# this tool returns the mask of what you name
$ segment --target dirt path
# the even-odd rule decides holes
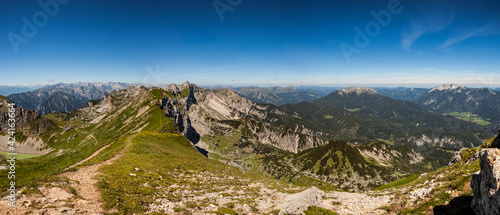
[[[115,142],[111,142],[113,143],[110,143],[102,147],[93,153],[93,154],[86,158],[76,163],[65,169],[66,170],[77,166],[84,163],[89,160],[96,156],[102,151]]]
[[[57,175],[60,177],[67,177],[70,183],[62,182],[55,182],[44,185],[38,188],[41,194],[29,195],[20,195],[16,202],[16,209],[8,206],[9,199],[5,198],[0,199],[0,214],[45,214],[88,214],[95,215],[104,213],[101,195],[97,186],[98,178],[101,173],[97,170],[104,165],[109,165],[121,157],[123,152],[120,152],[110,159],[102,163],[89,166],[81,167],[77,171],[67,172]],[[68,190],[64,188],[68,186],[73,187],[81,198],[75,196]],[[87,160],[93,157],[105,148],[104,147],[92,154]]]
[[[85,214],[96,214],[103,213],[101,195],[96,184],[98,181],[97,176],[100,175],[99,168],[104,165],[108,165],[112,163],[116,160],[122,156],[121,152],[112,158],[102,163],[90,166],[81,167],[77,171],[71,172],[66,172],[59,175],[60,176],[66,177],[71,181],[69,185],[76,189],[78,195],[80,195],[84,200],[79,200],[74,203],[74,209],[77,209]],[[83,163],[87,160],[92,158],[109,145],[107,145],[94,153],[93,155],[84,160],[78,163]],[[77,163],[75,166],[79,164]]]

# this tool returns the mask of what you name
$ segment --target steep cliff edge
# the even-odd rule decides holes
[[[473,199],[471,205],[473,209],[475,214],[479,214],[483,215],[490,214],[500,214],[500,149],[494,148],[488,149],[482,149],[479,154],[480,164],[481,169],[479,173],[474,174],[470,184],[473,190]]]

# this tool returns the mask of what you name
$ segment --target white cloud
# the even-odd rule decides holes
[[[454,13],[451,6],[448,2],[438,1],[426,1],[419,10],[420,16],[416,17],[411,17],[409,20],[409,26],[402,31],[402,35],[401,45],[403,49],[410,51],[413,44],[422,36],[428,34],[436,33],[446,28],[453,22],[454,18]]]
[[[492,35],[496,35],[500,34],[500,28],[499,30],[500,22],[500,18],[498,17],[497,17],[484,26],[479,28],[469,28],[461,31],[454,34],[450,37],[442,44],[440,45],[439,50],[443,50],[445,52],[449,52],[451,48],[452,49],[453,49],[455,45],[467,39],[475,37]]]

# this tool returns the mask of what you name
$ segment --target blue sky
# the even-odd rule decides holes
[[[110,81],[164,83],[181,83],[188,80],[199,85],[237,85],[286,86],[293,85],[352,86],[387,86],[432,87],[440,84],[453,83],[469,86],[500,87],[500,2],[480,0],[451,0],[447,1],[413,0],[300,1],[296,0],[189,0],[179,1],[85,0],[41,0],[42,3],[57,3],[57,9],[51,4],[47,13],[37,1],[17,0],[3,0],[0,4],[0,70],[2,75],[0,85],[31,84],[47,84],[63,82],[105,82]],[[378,21],[371,13],[390,15],[390,20],[380,15],[382,21]],[[32,23],[37,33],[24,29]],[[351,54],[346,54],[345,44],[349,45]],[[359,36],[355,29],[359,29],[365,36]],[[368,38],[369,42],[363,41],[359,38]]]

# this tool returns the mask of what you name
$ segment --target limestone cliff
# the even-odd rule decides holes
[[[500,214],[500,149],[491,148],[489,149],[482,149],[479,156],[480,160],[481,171],[477,173],[472,176],[471,184],[470,184],[473,190],[473,200],[471,204],[475,214],[485,215],[496,214]]]
[[[199,138],[205,136],[229,135],[234,131],[244,128],[252,133],[253,140],[295,153],[306,149],[316,147],[327,143],[318,137],[322,134],[308,129],[303,126],[296,126],[292,128],[288,126],[277,126],[270,124],[274,120],[279,120],[272,117],[278,115],[285,115],[277,107],[273,106],[257,104],[247,99],[241,97],[232,90],[227,88],[213,91],[209,90],[204,90],[193,84],[187,82],[182,85],[170,85],[164,88],[172,96],[165,96],[159,103],[160,108],[164,110],[165,116],[172,118],[177,126],[178,131],[184,135],[196,145],[208,151],[208,146]],[[230,121],[237,123],[240,127],[231,127],[227,122]]]

